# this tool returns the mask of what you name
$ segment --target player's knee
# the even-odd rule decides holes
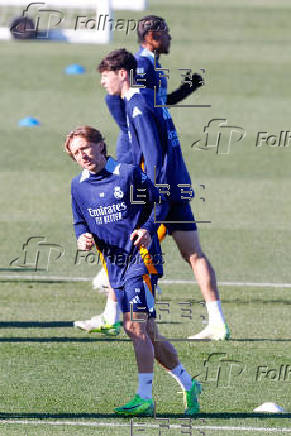
[[[191,255],[190,261],[192,266],[194,266],[198,264],[202,267],[210,272],[210,274],[215,276],[215,272],[210,262],[206,256],[202,251],[200,254],[197,254]]]
[[[202,263],[200,262],[206,263],[208,262],[206,257],[204,253],[202,251],[198,252],[192,253],[189,255],[189,263],[193,264],[192,265],[197,263],[198,262]]]
[[[136,322],[129,320],[125,321],[124,321],[123,325],[125,333],[129,336],[134,335],[132,334],[136,333]]]
[[[145,320],[141,319],[139,320],[135,319],[137,320],[132,319],[134,320],[128,320],[124,322],[124,329],[126,333],[130,338],[134,338],[141,337],[145,332]]]
[[[192,251],[186,250],[182,248],[180,248],[180,252],[182,257],[187,263],[191,263],[192,259],[195,259],[197,257],[197,253]]]
[[[200,260],[206,262],[208,262],[208,260],[205,254],[202,250],[195,252],[193,255],[196,260]]]
[[[186,250],[182,248],[180,248],[180,252],[182,257],[186,262],[191,264],[191,263],[195,262],[199,259],[203,258],[207,258],[206,257],[200,248],[199,246],[199,248],[190,250]]]
[[[190,254],[188,252],[181,250],[180,251],[181,255],[183,259],[184,260],[188,263],[190,263]]]

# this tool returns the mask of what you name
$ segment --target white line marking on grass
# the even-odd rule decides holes
[[[255,432],[253,431],[262,432],[275,432],[280,433],[285,432],[291,433],[291,428],[285,428],[265,427],[242,427],[222,426],[205,426],[193,427],[192,425],[192,428],[203,429],[212,430],[217,431],[215,430],[232,431],[244,431]]]
[[[31,280],[53,282],[91,282],[94,277],[77,277],[55,276],[44,276],[22,275],[2,275],[0,272],[0,279],[11,280],[15,279],[20,280]],[[261,282],[234,282],[218,282],[218,286],[241,287],[259,287],[282,288],[291,288],[291,283],[283,283]],[[174,280],[166,279],[162,279],[158,282],[161,284],[193,284],[197,285],[197,281],[180,279]]]
[[[15,279],[20,280],[34,280],[38,281],[57,282],[91,282],[93,278],[83,277],[74,277],[54,276],[42,276],[22,275],[2,275],[0,272],[0,280],[3,279],[11,280]]]
[[[14,424],[37,425],[62,426],[72,426],[95,427],[114,427],[118,428],[123,427],[130,427],[130,424],[117,423],[111,422],[100,422],[78,421],[56,421],[34,420],[5,420],[0,418],[0,424]],[[191,428],[195,430],[210,430],[217,431],[221,430],[226,431],[247,431],[252,432],[256,431],[258,432],[291,433],[291,428],[262,427],[251,427],[219,426],[192,426]],[[159,428],[159,425],[151,424],[146,424],[142,427],[149,428]],[[169,427],[175,429],[184,429],[181,425],[170,424]],[[134,427],[140,427],[139,423],[134,423]]]
[[[264,283],[258,282],[217,282],[219,286],[240,287],[261,287],[282,288],[291,288],[291,283],[280,283],[262,282]],[[159,283],[170,284],[197,284],[197,282],[188,280],[170,280],[164,279],[166,280],[160,280]]]

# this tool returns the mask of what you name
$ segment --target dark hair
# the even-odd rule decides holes
[[[137,30],[138,38],[138,42],[143,44],[145,36],[149,31],[157,32],[158,31],[164,31],[168,30],[167,24],[165,20],[162,17],[154,15],[148,15],[143,17],[143,18],[139,20]]]
[[[102,60],[96,69],[101,73],[105,71],[117,71],[121,69],[125,69],[128,73],[132,70],[136,70],[137,66],[137,62],[135,58],[132,53],[128,52],[125,48],[121,49],[115,50],[111,52],[104,58]]]
[[[65,151],[74,159],[73,155],[72,155],[70,147],[71,147],[71,143],[74,137],[81,137],[87,140],[91,143],[97,144],[103,142],[104,140],[100,131],[92,127],[85,125],[76,128],[70,132],[67,136],[66,141],[64,147]],[[104,148],[103,153],[106,157],[107,152],[106,148],[106,144],[104,142]]]

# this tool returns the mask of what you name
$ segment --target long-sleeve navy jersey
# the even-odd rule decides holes
[[[168,208],[164,198],[159,202],[161,197],[158,190],[140,169],[131,165],[119,163],[112,158],[109,158],[104,169],[98,173],[91,173],[87,170],[83,170],[77,177],[73,178],[71,187],[73,222],[77,239],[81,234],[89,233],[93,235],[96,246],[108,275],[111,287],[121,287],[128,278],[140,276],[150,273],[154,273],[162,276],[163,271],[161,250],[156,235],[158,224],[155,224],[155,220],[160,221],[166,216]],[[148,250],[136,247],[130,239],[131,232],[139,228],[147,229],[152,236],[152,242]]]
[[[119,162],[126,163],[133,163],[133,159],[129,141],[128,134],[128,128],[125,110],[124,104],[124,100],[120,96],[116,95],[106,95],[105,100],[107,106],[112,116],[120,129],[119,135],[116,144],[116,158]]]
[[[156,85],[156,104],[166,104],[167,92],[167,81],[166,76],[154,69],[154,53],[141,46],[139,50],[135,55],[137,62],[137,76],[138,84],[141,85],[146,86],[146,88],[140,88],[141,94],[148,98],[147,89],[151,89],[153,90]],[[124,103],[120,96],[110,95],[106,95],[105,101],[112,116],[119,127],[120,131],[116,144],[116,157],[119,162],[129,163],[133,162],[130,150],[127,122],[124,107]],[[156,68],[162,68],[157,59],[156,64]],[[153,100],[151,96],[151,102],[149,103],[153,104]],[[166,116],[170,116],[169,112]],[[144,79],[141,81],[138,79]]]
[[[125,98],[125,107],[127,118],[129,133],[129,139],[132,148],[133,162],[136,165],[144,164],[144,170],[146,173],[155,184],[167,184],[169,188],[164,190],[168,196],[168,200],[175,201],[179,201],[183,200],[181,193],[186,184],[190,193],[191,179],[184,161],[180,144],[178,139],[176,130],[171,117],[163,110],[166,108],[155,107],[148,103],[152,90],[147,90],[148,97],[146,100],[138,88],[130,88]],[[186,198],[190,200],[194,194],[192,190],[190,195]]]
[[[156,87],[156,102],[159,104],[166,104],[167,96],[167,82],[166,73],[163,73],[161,64],[160,64],[157,56],[156,61],[156,65],[154,65],[154,53],[150,51],[146,48],[140,47],[139,51],[135,55],[138,64],[137,71],[136,79],[138,85],[145,85],[146,88],[140,88],[141,93],[146,92],[147,88],[153,89]],[[139,80],[141,79],[145,79],[145,81]]]
[[[174,124],[169,111],[166,107],[154,107],[154,86],[157,86],[156,103],[165,104],[167,93],[167,80],[164,74],[159,74],[154,65],[154,54],[145,48],[141,48],[135,55],[138,64],[137,73],[137,78],[144,78],[147,82],[139,82],[147,88],[131,88],[124,106],[124,100],[116,96],[106,96],[106,102],[111,114],[121,129],[121,133],[117,142],[116,149],[118,160],[138,165],[143,164],[146,173],[152,181],[161,184],[168,184],[170,187],[168,199],[174,201],[180,201],[182,187],[177,185],[191,185],[191,179],[182,155],[182,151]],[[124,134],[127,120],[128,135]],[[162,67],[156,60],[156,68]],[[156,177],[154,177],[154,170],[156,166]]]

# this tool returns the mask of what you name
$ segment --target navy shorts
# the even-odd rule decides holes
[[[156,286],[157,286],[158,276],[154,274],[147,274],[143,276],[131,278],[126,281],[123,287],[114,289],[120,308],[122,312],[147,312],[151,318],[156,318],[156,312],[154,308],[154,294]]]
[[[163,224],[167,227],[167,233],[171,235],[174,231],[178,230],[185,231],[196,231],[197,229],[194,216],[189,201],[185,201],[181,202],[169,202],[169,211],[167,216]]]

